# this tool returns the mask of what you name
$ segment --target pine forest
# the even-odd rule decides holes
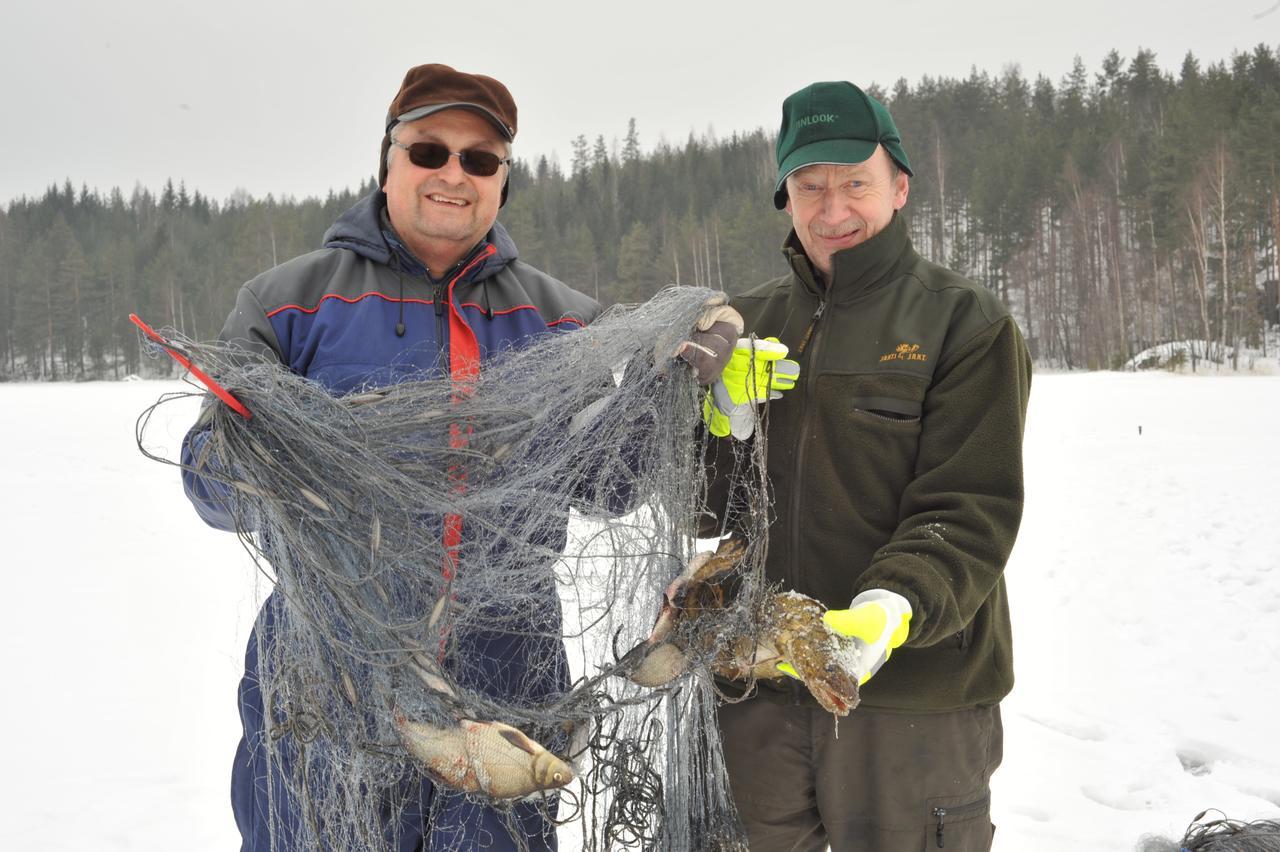
[[[1016,315],[1038,364],[1067,369],[1120,369],[1160,344],[1192,340],[1175,357],[1238,369],[1238,352],[1266,347],[1266,331],[1278,324],[1280,257],[1280,53],[1264,44],[1220,62],[1203,63],[1188,53],[1176,71],[1163,69],[1150,51],[1126,59],[1113,50],[1095,70],[1079,61],[1063,80],[1027,79],[1013,66],[996,75],[975,69],[965,79],[929,78],[869,89],[893,112],[915,172],[905,210],[914,244],[922,254],[993,289]],[[131,312],[200,340],[216,336],[241,284],[277,263],[319,247],[328,225],[375,184],[371,178],[364,187],[304,200],[235,196],[217,201],[170,180],[157,194],[145,188],[100,190],[67,182],[0,208],[0,380],[74,380],[173,375],[169,360],[148,358],[127,316]],[[634,119],[627,128],[572,139],[570,161],[516,159],[509,202],[498,216],[516,241],[523,259],[606,303],[641,301],[668,284],[701,285],[738,293],[786,272],[779,249],[790,227],[786,214],[772,209],[773,128],[645,144]]]

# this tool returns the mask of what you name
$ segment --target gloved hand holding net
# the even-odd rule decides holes
[[[722,292],[704,302],[704,309],[695,322],[688,338],[677,347],[675,355],[688,363],[692,367],[699,386],[708,386],[720,377],[728,362],[734,349],[734,342],[744,331],[744,321],[739,312],[727,303],[727,299]]]
[[[704,421],[712,435],[719,437],[732,436],[740,440],[748,439],[754,431],[755,405],[765,401],[781,399],[783,391],[794,387],[799,374],[799,362],[785,358],[789,348],[775,337],[763,338],[740,338],[720,377],[707,392],[703,409]]]

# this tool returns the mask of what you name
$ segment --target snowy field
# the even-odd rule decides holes
[[[1280,516],[1280,377],[1190,377],[1161,374],[1038,375],[1034,382],[1027,440],[1028,503],[1022,533],[1008,571],[1014,618],[1017,687],[1004,706],[1007,757],[993,784],[997,852],[1130,852],[1145,833],[1178,837],[1196,813],[1213,806],[1238,819],[1280,816]],[[245,641],[262,584],[234,537],[204,528],[181,494],[175,470],[145,460],[134,445],[134,420],[141,410],[178,384],[139,382],[116,384],[0,385],[0,517],[6,590],[0,601],[0,656],[4,672],[0,756],[0,850],[36,851],[226,852],[239,847],[226,795],[231,756],[239,732],[234,696]],[[164,407],[150,434],[152,448],[172,454],[195,409],[186,403]]]

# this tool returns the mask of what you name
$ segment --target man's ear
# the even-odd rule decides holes
[[[899,211],[905,204],[909,194],[909,176],[900,170],[895,181],[894,194],[894,209]]]

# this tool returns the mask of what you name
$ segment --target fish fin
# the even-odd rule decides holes
[[[518,730],[510,727],[498,728],[498,733],[511,744],[531,755],[536,755],[539,751],[535,748],[535,744],[528,737]]]

